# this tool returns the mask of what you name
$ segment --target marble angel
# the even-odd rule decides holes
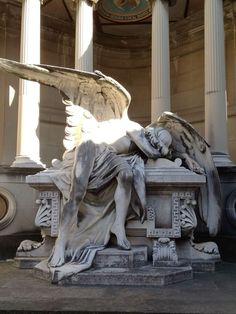
[[[147,159],[163,157],[173,160],[177,157],[181,158],[187,168],[193,171],[207,176],[207,185],[201,192],[201,205],[199,209],[199,215],[206,224],[210,234],[214,235],[219,231],[221,215],[221,207],[219,178],[211,157],[209,146],[190,124],[172,113],[163,113],[156,122],[145,128],[130,120],[127,113],[131,98],[126,89],[113,79],[104,75],[100,72],[89,73],[76,70],[44,65],[27,65],[8,60],[0,59],[0,69],[13,73],[22,78],[35,81],[57,88],[63,96],[63,101],[66,105],[67,121],[66,134],[64,142],[66,149],[61,163],[57,163],[55,171],[51,175],[52,179],[62,193],[65,200],[61,220],[58,237],[49,260],[49,266],[53,269],[66,273],[69,264],[68,273],[74,266],[76,272],[89,268],[97,251],[105,248],[109,241],[112,232],[116,237],[118,246],[127,251],[131,246],[126,236],[125,227],[126,220],[135,215],[139,216],[142,222],[145,218],[145,208],[146,204],[144,164]]]

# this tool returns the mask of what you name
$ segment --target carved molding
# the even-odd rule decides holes
[[[2,219],[0,221],[0,230],[1,230],[5,228],[11,223],[15,216],[16,212],[16,202],[14,196],[7,190],[1,187],[0,188],[0,197],[2,197],[6,202],[6,213]]]
[[[167,237],[174,238],[179,237],[181,236],[180,225],[180,220],[178,202],[176,202],[177,198],[173,198],[172,201],[172,226],[169,228],[156,228],[155,224],[156,220],[156,215],[158,215],[158,209],[154,209],[150,204],[147,208],[147,218],[148,222],[147,227],[147,237],[155,238],[160,237]]]
[[[181,237],[181,233],[185,235],[189,234],[197,225],[197,219],[195,214],[194,207],[197,203],[195,199],[195,194],[192,190],[188,192],[174,192],[170,195],[171,199],[171,206],[170,211],[171,209],[172,225],[168,228],[156,227],[156,222],[158,219],[158,208],[155,208],[149,204],[147,208],[147,237],[156,238],[158,237],[175,238]]]
[[[37,214],[35,218],[35,225],[41,228],[51,228],[51,235],[52,237],[56,237],[58,235],[58,231],[60,214],[60,193],[57,191],[43,191],[39,193],[39,199],[35,201],[37,202],[35,203],[39,204],[39,208]]]

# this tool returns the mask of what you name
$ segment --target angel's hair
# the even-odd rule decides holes
[[[145,135],[153,147],[157,147],[161,141],[165,146],[169,147],[171,145],[172,139],[172,138],[170,134],[165,128],[161,127],[147,127],[145,130]]]

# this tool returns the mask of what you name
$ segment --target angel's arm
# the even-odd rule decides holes
[[[143,127],[139,129],[127,131],[127,134],[130,138],[143,153],[149,158],[156,159],[160,157],[162,157],[162,155],[159,149],[152,146],[145,136]]]

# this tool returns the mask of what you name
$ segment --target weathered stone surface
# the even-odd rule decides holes
[[[221,268],[222,262],[220,259],[215,259],[217,260],[194,260],[190,261],[190,265],[191,265],[194,272],[214,272]]]

